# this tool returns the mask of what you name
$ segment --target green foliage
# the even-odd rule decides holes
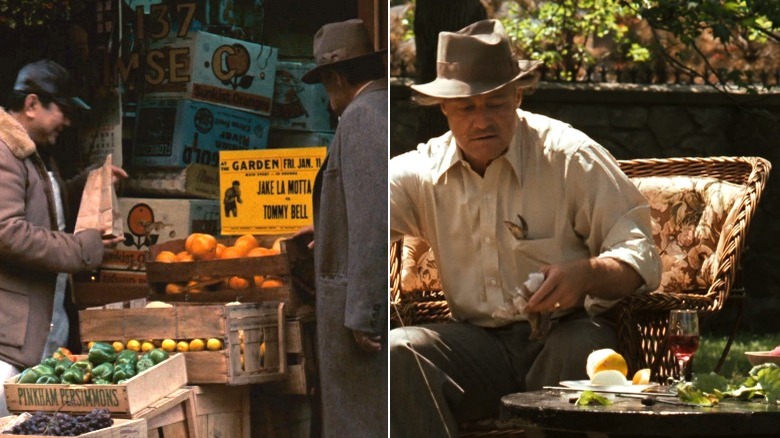
[[[768,351],[780,345],[780,334],[764,334],[738,333],[732,345],[721,369],[719,373],[731,381],[738,381],[749,373],[751,366],[744,353],[750,351]],[[693,372],[699,374],[708,373],[714,370],[727,341],[727,337],[703,332],[698,350],[693,359]]]
[[[70,0],[0,0],[0,28],[6,27],[11,29],[15,29],[25,27],[40,27],[45,26],[53,21],[66,21],[70,19],[72,5]]]
[[[558,0],[552,1],[528,2],[525,8],[514,2],[509,6],[506,16],[501,20],[518,51],[528,58],[543,60],[548,67],[562,71],[562,79],[571,80],[582,69],[595,64],[598,60],[588,48],[595,39],[611,38],[619,48],[628,47],[621,55],[638,62],[648,61],[650,52],[629,40],[627,21],[633,11],[622,4],[621,0]]]
[[[735,398],[739,400],[749,400],[755,397],[761,397],[771,404],[777,404],[780,400],[780,366],[773,363],[766,363],[754,367],[750,370],[747,377],[737,384],[727,384],[726,379],[713,373],[701,375],[695,375],[693,382],[681,383],[677,386],[678,397],[683,401],[703,406],[711,406],[726,398]]]
[[[704,83],[723,89],[723,85],[731,83],[752,93],[757,90],[741,76],[744,72],[730,73],[713,61],[713,49],[704,47],[704,43],[709,39],[722,45],[717,55],[734,60],[732,53],[740,53],[748,63],[757,60],[760,46],[780,43],[780,2],[757,0],[661,0],[636,2],[624,0],[624,4],[646,21],[653,30],[653,36],[668,63]]]

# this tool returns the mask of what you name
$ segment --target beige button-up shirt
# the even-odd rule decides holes
[[[503,326],[511,321],[491,316],[506,302],[517,294],[516,289],[543,265],[590,257],[611,257],[627,263],[641,275],[645,284],[640,290],[654,290],[660,282],[660,261],[651,237],[650,212],[646,200],[621,170],[611,155],[583,133],[562,122],[518,109],[518,126],[507,152],[492,162],[482,177],[472,170],[449,132],[391,160],[389,165],[391,234],[393,241],[405,235],[422,237],[431,245],[438,264],[443,289],[454,318],[487,327]],[[616,302],[588,296],[584,307],[592,314],[601,313]],[[521,227],[521,217],[527,226],[526,238],[516,238],[511,229]],[[522,311],[515,319],[525,319]]]

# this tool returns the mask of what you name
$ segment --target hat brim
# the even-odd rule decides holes
[[[308,84],[312,84],[321,82],[321,78],[320,76],[323,71],[340,65],[349,63],[354,61],[387,54],[387,49],[383,49],[379,51],[373,52],[343,60],[320,65],[315,67],[308,71],[301,77],[301,81]]]
[[[57,103],[66,107],[72,110],[78,109],[85,110],[91,110],[91,107],[85,102],[81,99],[77,97],[55,97],[54,99]]]
[[[524,88],[532,86],[537,83],[541,76],[537,69],[542,63],[541,61],[535,61],[519,60],[520,72],[514,77],[506,81],[498,82],[467,82],[456,79],[437,78],[431,82],[410,86],[415,91],[424,95],[436,98],[465,98],[490,93],[512,83],[517,83],[520,87]]]

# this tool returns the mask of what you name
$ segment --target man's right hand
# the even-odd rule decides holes
[[[299,229],[294,235],[293,237],[295,237],[306,234],[314,234],[314,227],[313,225],[309,225]],[[315,243],[313,239],[312,240],[308,245],[308,249],[313,249],[315,245]]]

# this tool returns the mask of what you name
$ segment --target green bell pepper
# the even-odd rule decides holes
[[[36,369],[32,368],[28,368],[23,370],[18,379],[17,383],[25,384],[34,383],[42,376]]]
[[[146,354],[139,359],[137,365],[137,372],[140,373],[154,366],[155,364],[154,362],[151,358],[149,354]]]
[[[40,364],[49,366],[54,369],[59,361],[58,359],[51,357],[49,357],[40,362],[42,363]]]
[[[112,363],[117,359],[117,354],[112,345],[104,342],[95,342],[89,350],[88,356],[89,361],[96,365],[104,363]]]
[[[61,383],[61,382],[60,378],[55,375],[43,375],[37,379],[35,383],[38,384],[57,384]]]
[[[115,367],[112,381],[115,383],[120,383],[133,377],[136,375],[135,368],[130,364],[120,364]]]
[[[88,383],[91,379],[91,373],[93,368],[93,364],[88,360],[81,360],[73,363],[69,369],[76,368],[80,369],[82,372],[82,383]]]
[[[109,385],[113,383],[111,380],[99,379],[93,379],[92,382],[92,384],[99,385]]]
[[[159,348],[158,348],[148,352],[149,356],[154,363],[154,364],[158,364],[163,361],[169,358],[169,353]]]
[[[32,368],[38,372],[39,376],[48,375],[54,375],[55,373],[54,368],[48,365],[42,363],[37,365],[36,365]]]
[[[131,350],[123,350],[118,353],[115,363],[118,364],[128,363],[137,364],[138,360],[138,356],[136,352]]]
[[[54,369],[56,375],[61,377],[65,370],[69,368],[73,365],[73,361],[67,358],[66,358],[59,360],[57,364]]]
[[[74,365],[63,372],[61,379],[62,383],[77,384],[81,384],[85,383],[85,377],[82,368],[78,367]]]
[[[104,363],[94,367],[92,370],[92,377],[93,381],[96,379],[108,380],[108,381],[112,380],[113,375],[114,371],[114,365],[110,363]]]

